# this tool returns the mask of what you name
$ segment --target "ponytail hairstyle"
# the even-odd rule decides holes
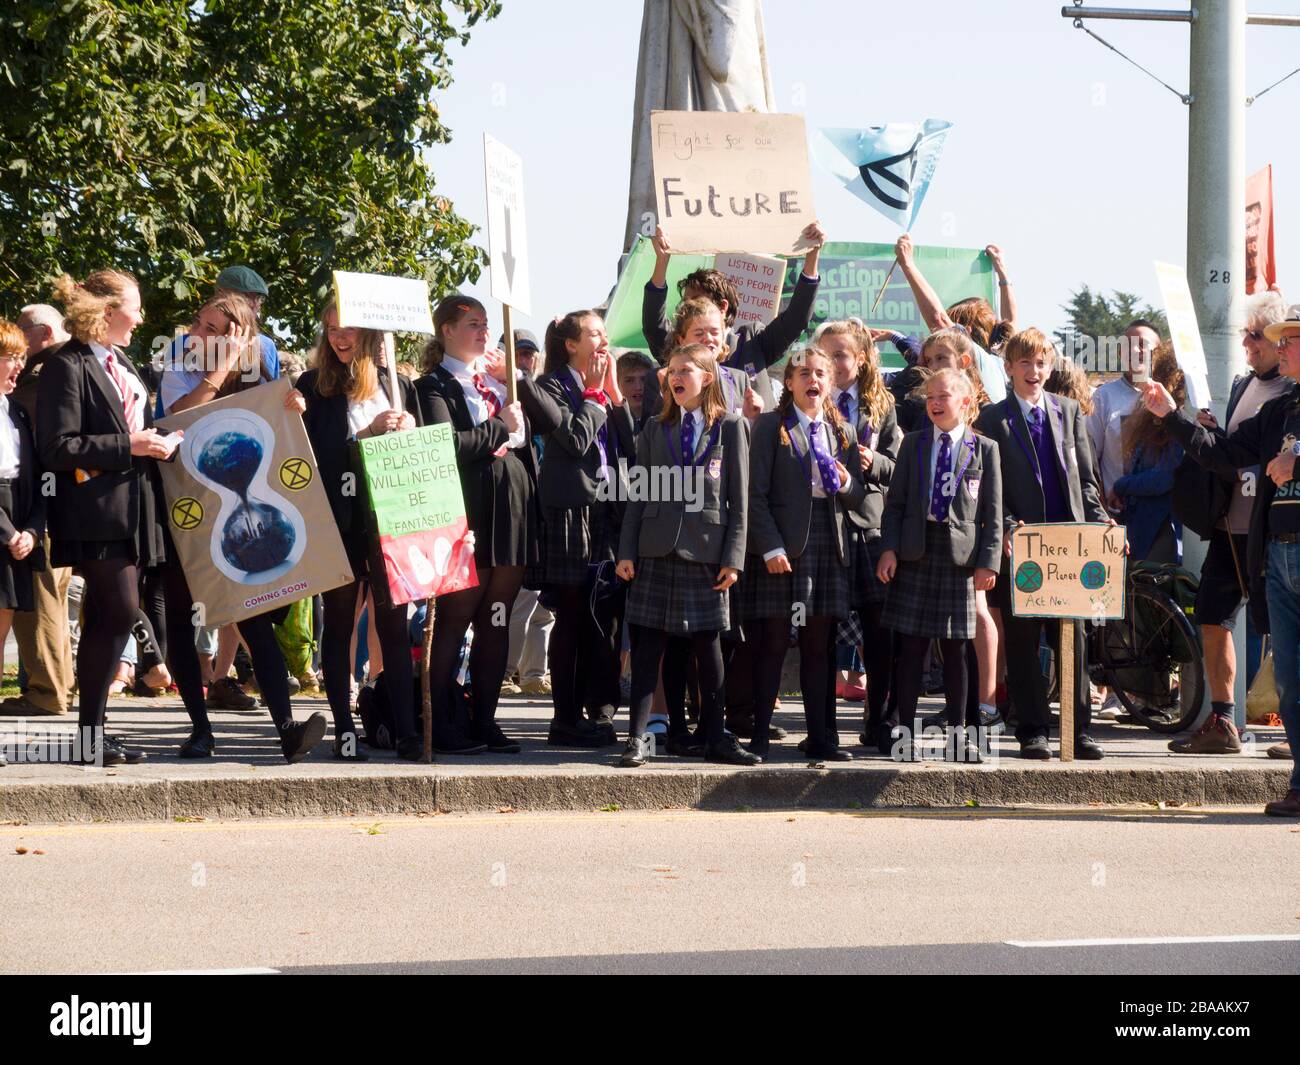
[[[54,281],[54,299],[63,305],[65,314],[64,327],[73,338],[84,343],[94,342],[107,346],[107,331],[105,316],[108,309],[118,306],[131,288],[139,289],[137,279],[129,273],[113,269],[102,269],[92,273],[79,283],[67,273],[63,274]]]
[[[436,366],[440,365],[446,352],[444,345],[442,330],[445,325],[454,325],[469,313],[478,312],[486,316],[486,310],[481,302],[470,296],[454,293],[441,300],[433,312],[434,333],[426,343],[423,352],[423,369],[425,373],[431,372]]]
[[[583,324],[590,318],[602,319],[597,310],[585,309],[570,312],[553,320],[547,327],[543,344],[545,351],[543,372],[550,374],[561,372],[569,366],[569,353],[566,345],[566,341],[579,342],[583,334]]]
[[[704,390],[700,410],[707,430],[728,413],[725,396],[721,382],[721,370],[716,359],[704,344],[689,344],[676,347],[666,354],[665,366],[670,366],[673,357],[682,357],[704,372],[711,375],[711,380]],[[664,424],[679,422],[680,411],[672,392],[668,373],[664,373],[660,386],[663,402],[658,421]]]
[[[217,294],[209,298],[200,308],[198,313],[210,308],[222,314],[228,323],[235,325],[237,331],[246,341],[246,346],[240,353],[238,363],[233,373],[228,374],[216,398],[221,398],[269,380],[269,372],[262,360],[258,318],[250,303],[239,294],[220,289]]]
[[[317,391],[323,397],[344,395],[351,401],[364,401],[374,396],[379,389],[378,368],[383,360],[383,334],[378,330],[357,328],[358,342],[351,360],[345,364],[339,358],[330,341],[326,321],[331,310],[338,311],[332,299],[323,308],[320,317],[320,334],[311,364],[318,370]]]
[[[725,342],[727,322],[717,304],[705,297],[688,300],[684,300],[678,304],[673,316],[671,342],[675,347],[687,343],[686,336],[691,324],[695,319],[716,313],[722,324],[722,337]],[[718,356],[719,361],[725,360],[730,352],[724,341]]]
[[[790,439],[784,423],[794,406],[794,395],[791,385],[795,372],[813,358],[825,359],[829,365],[833,362],[826,353],[816,346],[806,346],[792,353],[786,361],[783,376],[783,391],[776,408],[782,423],[779,434],[782,445],[790,445]],[[828,388],[822,398],[822,408],[818,415],[819,420],[827,420],[842,449],[851,443],[848,427],[831,396],[831,392]]]
[[[849,338],[860,357],[857,379],[859,403],[866,411],[873,427],[878,427],[894,404],[893,396],[885,386],[879,365],[879,356],[869,329],[861,319],[855,317],[846,320],[826,322],[819,326],[813,337],[812,343],[816,346],[823,336],[844,336]]]

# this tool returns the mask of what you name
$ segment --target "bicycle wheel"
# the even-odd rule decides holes
[[[1098,642],[1108,682],[1121,702],[1135,718],[1156,732],[1174,733],[1186,730],[1198,717],[1204,693],[1203,658],[1198,634],[1180,606],[1163,592],[1139,585],[1131,588],[1128,618],[1107,623]]]

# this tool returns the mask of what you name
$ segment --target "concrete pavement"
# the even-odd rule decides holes
[[[190,726],[176,699],[113,699],[109,731],[149,754],[148,763],[99,771],[58,764],[16,762],[0,770],[0,821],[168,821],[178,817],[321,816],[514,809],[588,811],[615,804],[622,809],[867,808],[1042,804],[1260,805],[1284,793],[1289,764],[1264,757],[1266,747],[1281,740],[1281,729],[1256,729],[1244,756],[1174,756],[1165,748],[1167,738],[1141,727],[1099,723],[1093,732],[1108,753],[1101,763],[1028,762],[1017,758],[1014,738],[1002,735],[991,742],[994,759],[984,766],[956,766],[937,761],[902,766],[854,745],[862,724],[862,704],[840,704],[841,735],[858,757],[853,763],[812,766],[794,747],[803,734],[798,702],[787,699],[775,720],[791,732],[762,769],[737,769],[667,756],[636,772],[615,768],[619,747],[587,752],[546,746],[549,701],[523,698],[503,698],[498,720],[524,743],[523,755],[440,758],[431,767],[398,762],[390,752],[378,752],[367,765],[345,765],[331,758],[328,737],[308,760],[293,767],[283,763],[266,710],[213,713],[218,745],[216,759],[184,763],[174,755]],[[0,735],[15,728],[73,730],[76,722],[68,718],[0,719]],[[327,709],[323,699],[295,699],[296,716]],[[936,701],[926,700],[926,713],[939,708]]]

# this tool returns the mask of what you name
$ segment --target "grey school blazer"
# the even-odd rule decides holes
[[[742,570],[746,546],[749,469],[748,430],[741,415],[728,414],[717,423],[716,441],[712,428],[696,441],[696,464],[683,470],[691,479],[687,491],[700,494],[688,502],[675,479],[662,482],[672,489],[667,499],[632,498],[627,507],[620,535],[619,560],[636,560],[641,557],[664,557],[676,551],[683,559]],[[636,466],[651,472],[672,470],[680,436],[674,435],[672,451],[667,434],[679,434],[679,422],[663,425],[656,419],[647,423],[638,436]]]
[[[1000,570],[1003,538],[1002,521],[1002,483],[998,444],[969,430],[954,459],[954,473],[964,470],[953,488],[953,501],[946,521],[950,529],[951,561],[961,567]],[[907,435],[898,455],[884,510],[881,549],[894,551],[901,561],[917,561],[924,557],[931,492],[931,449],[934,439],[932,426]],[[974,440],[976,448],[966,463],[966,440]]]
[[[753,421],[750,445],[750,479],[749,552],[759,556],[781,548],[791,560],[801,557],[807,545],[813,501],[809,469],[801,455],[807,456],[807,436],[798,425],[791,435],[797,438],[798,454],[794,449],[795,442],[781,443],[782,415],[779,409],[765,412]],[[832,507],[837,554],[840,565],[848,567],[850,558],[846,510],[858,510],[865,496],[860,460],[856,448],[856,434],[851,426],[846,426],[848,441],[838,443],[836,456],[850,473],[850,484],[837,497],[837,505]]]

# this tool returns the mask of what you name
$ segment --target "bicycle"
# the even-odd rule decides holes
[[[1125,618],[1098,624],[1089,631],[1089,672],[1093,683],[1113,689],[1120,702],[1135,719],[1158,733],[1184,732],[1194,724],[1201,710],[1205,681],[1202,646],[1199,631],[1191,620],[1198,582],[1194,575],[1173,564],[1138,562],[1129,571]]]

